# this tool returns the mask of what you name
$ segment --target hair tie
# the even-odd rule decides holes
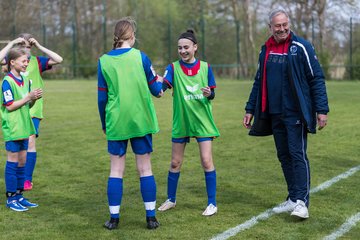
[[[197,44],[197,40],[196,38],[193,30],[190,29],[185,32],[181,34],[180,35],[178,39],[178,40],[184,38],[190,40],[195,44]]]

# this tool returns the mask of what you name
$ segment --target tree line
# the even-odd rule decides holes
[[[357,79],[357,67],[360,63],[359,41],[354,41],[360,37],[359,25],[360,19],[354,19],[352,43],[350,40],[349,16],[359,11],[356,0],[299,0],[295,1],[261,0],[83,0],[14,0],[10,1],[0,0],[0,6],[6,14],[1,14],[2,28],[0,32],[1,48],[6,41],[15,38],[19,33],[26,32],[32,33],[40,43],[61,54],[64,58],[64,63],[52,72],[67,77],[94,77],[96,73],[97,58],[112,48],[114,26],[118,19],[125,16],[133,16],[137,22],[137,40],[136,47],[145,52],[152,60],[157,71],[161,73],[166,65],[177,59],[177,38],[179,34],[189,28],[194,29],[199,43],[198,57],[207,61],[212,65],[217,75],[235,78],[253,78],[257,64],[258,51],[269,35],[268,25],[268,14],[272,9],[280,6],[286,9],[290,14],[292,30],[297,34],[311,41],[314,45],[321,63],[328,78],[349,78],[350,69]],[[349,63],[349,52],[352,52],[351,68],[345,68]]]

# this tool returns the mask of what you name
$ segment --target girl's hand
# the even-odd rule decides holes
[[[157,75],[157,79],[156,82],[159,82],[163,83],[163,77],[159,75]]]
[[[164,94],[163,90],[161,88],[161,90],[157,96],[155,97],[159,98],[163,96]]]
[[[17,44],[25,44],[25,40],[26,41],[24,38],[20,37],[17,38],[11,41],[12,46],[15,46]]]
[[[38,48],[40,44],[38,42],[35,38],[30,38],[29,41],[30,45],[33,46],[37,47]]]
[[[38,88],[39,89],[36,89],[30,92],[29,94],[30,100],[36,100],[42,97],[42,89]]]
[[[207,97],[209,97],[211,95],[211,91],[210,87],[206,86],[208,87],[202,88],[201,87],[201,91],[202,91],[204,96]]]

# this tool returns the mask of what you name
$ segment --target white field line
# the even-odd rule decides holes
[[[272,208],[271,208],[258,215],[253,217],[245,222],[227,230],[220,234],[213,237],[212,240],[224,240],[236,235],[241,232],[252,227],[257,224],[259,220],[265,220],[269,218],[276,213],[272,212]],[[360,165],[357,166],[329,180],[310,190],[310,193],[315,193],[324,190],[328,188],[335,183],[343,179],[347,178],[355,173],[360,170]]]
[[[360,212],[358,212],[358,213],[354,215],[347,219],[347,220],[341,227],[331,234],[325,237],[323,240],[333,240],[337,239],[337,238],[342,236],[346,233],[360,221]]]

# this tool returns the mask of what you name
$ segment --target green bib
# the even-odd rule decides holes
[[[174,77],[173,81],[174,85],[173,104],[173,123],[172,136],[173,138],[192,137],[217,137],[220,135],[213,119],[211,102],[202,94],[201,88],[208,86],[208,63],[201,61],[199,72],[193,76],[187,76],[181,68],[179,61],[173,62],[174,70]]]
[[[159,131],[158,123],[152,98],[149,89],[142,62],[141,54],[139,50],[135,49],[131,50],[121,55],[113,56],[105,54],[100,58],[101,70],[107,84],[108,89],[108,100],[105,111],[106,131],[107,140],[124,140],[136,137],[141,137],[149,134],[153,134]]]
[[[2,127],[3,135],[5,141],[13,141],[17,140],[26,139],[31,135],[36,133],[30,114],[29,109],[29,104],[27,103],[15,111],[9,112],[3,104],[1,105]],[[23,85],[19,86],[14,79],[9,76],[5,76],[4,80],[8,81],[12,90],[13,96],[14,101],[17,101],[23,98],[28,94],[29,90],[29,81],[23,76]],[[1,101],[4,102],[4,94],[1,95]]]
[[[35,56],[31,56],[29,64],[25,73],[23,73],[24,76],[31,81],[31,89],[34,90],[38,88],[39,88],[43,89],[44,85],[44,84],[39,68],[39,64],[36,57]],[[43,118],[43,98],[39,98],[35,103],[30,110],[30,113],[31,117],[35,117],[41,119]]]

